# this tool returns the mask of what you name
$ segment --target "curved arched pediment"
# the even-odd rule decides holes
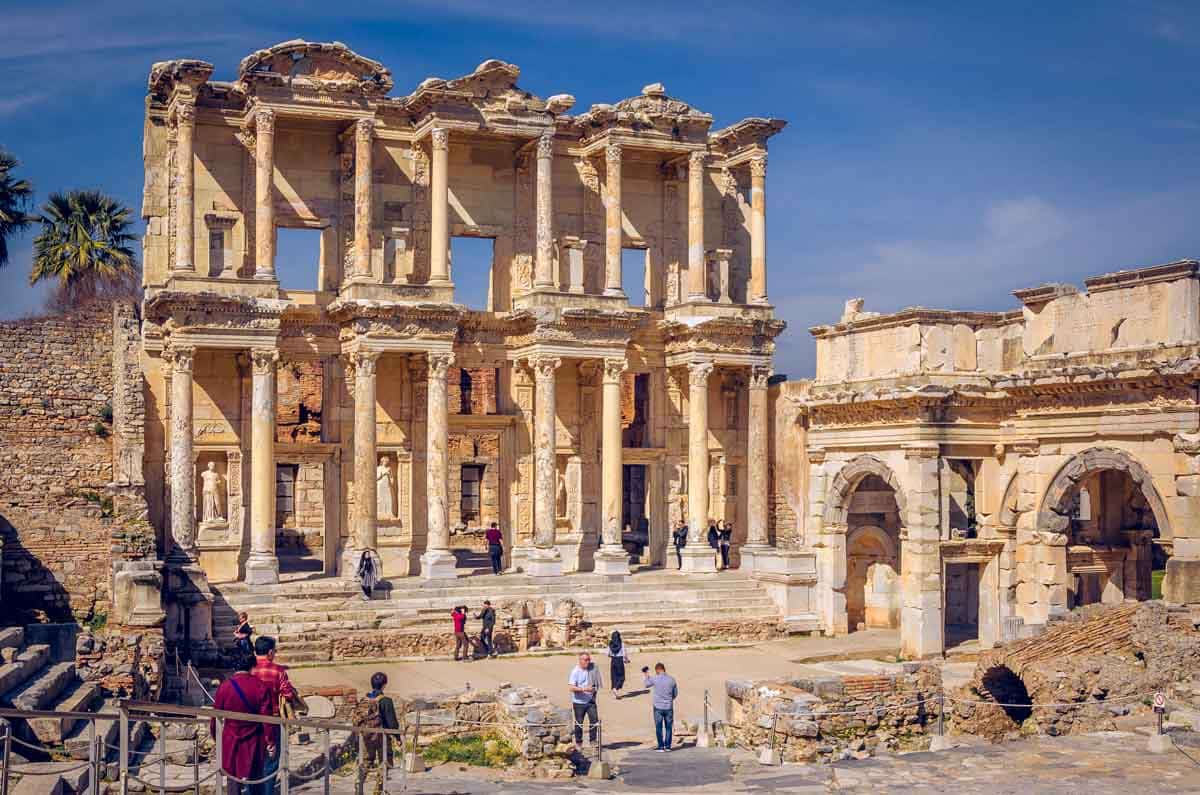
[[[1069,459],[1058,471],[1043,497],[1037,519],[1037,530],[1065,533],[1070,527],[1070,498],[1077,485],[1091,474],[1107,470],[1125,472],[1138,487],[1152,512],[1161,538],[1173,538],[1164,504],[1154,485],[1150,473],[1132,456],[1123,450],[1109,447],[1093,447]]]
[[[248,86],[259,80],[281,81],[310,86],[321,90],[344,93],[360,93],[379,96],[387,94],[394,85],[390,71],[380,63],[359,55],[340,42],[316,43],[299,40],[292,40],[258,51],[243,59],[239,67],[239,81]]]
[[[835,476],[827,496],[824,520],[827,526],[846,525],[849,499],[855,489],[864,478],[870,475],[875,475],[885,482],[893,490],[901,524],[905,523],[905,512],[906,500],[895,473],[882,461],[874,456],[863,454],[846,463]]]

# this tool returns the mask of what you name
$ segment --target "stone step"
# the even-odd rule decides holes
[[[0,630],[0,659],[7,663],[16,657],[25,644],[25,633],[23,627],[5,627]]]
[[[5,696],[5,700],[12,704],[14,708],[24,710],[40,710],[47,709],[69,687],[77,681],[74,662],[65,662],[56,664],[40,672],[28,682]]]
[[[90,732],[87,721],[80,721],[63,740],[63,744],[68,754],[74,759],[80,760],[89,758]],[[119,722],[115,719],[96,719],[96,735],[100,738],[109,746],[116,746],[119,742]],[[115,713],[117,709],[117,703],[115,699],[103,701],[95,711],[102,713]]]
[[[45,667],[50,660],[50,646],[43,644],[36,644],[28,647],[17,655],[13,661],[0,667],[0,694],[6,694],[16,689]]]
[[[53,708],[57,712],[91,712],[100,701],[102,694],[100,686],[92,682],[84,682],[77,679],[58,699]],[[32,718],[27,721],[31,729],[40,741],[49,745],[58,745],[73,731],[77,723],[87,723],[75,718],[50,718]]]
[[[35,775],[29,774],[23,776],[10,790],[11,795],[68,795],[68,790],[61,774]]]

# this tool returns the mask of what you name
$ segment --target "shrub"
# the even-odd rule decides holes
[[[467,764],[480,767],[502,768],[511,765],[519,755],[504,739],[494,735],[460,735],[462,736],[440,738],[429,745],[425,750],[423,755],[425,759],[435,762],[449,762]]]

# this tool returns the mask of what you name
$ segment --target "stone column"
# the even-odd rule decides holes
[[[601,455],[602,491],[601,525],[602,546],[595,558],[595,573],[612,576],[629,575],[629,557],[621,543],[623,503],[621,412],[621,377],[627,367],[626,359],[605,359],[602,390],[602,451]]]
[[[939,478],[938,474],[939,446],[935,443],[913,445],[905,448],[908,476],[903,484],[908,488],[904,520],[907,536],[901,541],[901,579],[902,597],[901,620],[901,654],[910,659],[919,659],[941,654],[944,648],[943,593],[940,534]]]
[[[193,376],[194,347],[179,345],[173,345],[164,351],[164,357],[171,365],[170,448],[171,528],[173,544],[170,553],[171,557],[192,559],[195,555],[196,524],[195,489],[195,476],[193,456]]]
[[[1173,438],[1173,445],[1176,455],[1175,497],[1165,499],[1172,528],[1173,544],[1172,556],[1167,560],[1162,589],[1164,601],[1176,604],[1200,604],[1200,433],[1177,433]]]
[[[434,128],[431,134],[432,157],[431,168],[431,232],[430,283],[443,284],[450,282],[449,265],[448,186],[448,153],[449,131],[444,128]]]
[[[561,555],[555,544],[557,462],[556,457],[556,401],[555,397],[556,373],[562,359],[548,356],[538,356],[532,360],[535,377],[535,402],[534,477],[535,481],[534,504],[534,547],[526,567],[526,572],[533,577],[557,576],[562,573]]]
[[[556,289],[556,281],[553,269],[552,212],[552,189],[553,133],[545,133],[539,139],[537,145],[536,194],[536,261],[534,283],[535,289]]]
[[[275,216],[273,198],[275,112],[269,109],[259,109],[255,115],[256,204],[255,211],[255,241],[256,245],[255,278],[275,280]]]
[[[276,477],[274,452],[277,396],[276,369],[279,356],[276,349],[255,349],[251,351],[252,365],[251,464],[251,549],[246,565],[246,582],[252,586],[278,583],[278,562],[275,552],[275,481]]]
[[[688,483],[689,529],[687,545],[683,551],[683,573],[713,573],[717,572],[715,552],[708,544],[709,510],[708,389],[708,378],[714,367],[711,361],[689,363],[689,460]]]
[[[360,350],[350,356],[350,366],[353,376],[354,428],[354,454],[353,473],[355,484],[355,502],[351,525],[350,545],[342,552],[340,572],[343,576],[354,576],[363,549],[377,549],[377,539],[376,422],[376,375],[379,352]]]
[[[741,550],[741,568],[753,572],[755,556],[769,549],[768,522],[768,394],[767,390],[771,369],[766,366],[752,366],[750,370],[747,437],[748,492],[747,497],[747,539]]]
[[[447,444],[448,439],[447,374],[454,362],[454,354],[449,352],[428,353],[427,424],[426,461],[427,465],[427,548],[421,559],[422,577],[426,579],[456,578],[456,559],[449,549],[448,477],[449,473]]]
[[[688,301],[708,301],[707,288],[705,250],[704,243],[704,195],[705,153],[697,151],[689,154],[688,181]]]
[[[765,208],[765,178],[767,158],[765,154],[750,161],[751,181],[751,268],[748,303],[767,304]]]
[[[194,271],[194,138],[196,107],[191,103],[179,103],[176,108],[176,162],[177,180],[176,203],[176,234],[175,271],[184,272]]]
[[[354,267],[354,276],[362,278],[369,277],[371,273],[370,254],[371,250],[372,196],[372,177],[374,122],[370,119],[359,119],[355,125]]]
[[[605,260],[605,284],[604,295],[609,296],[623,297],[622,278],[622,209],[621,168],[622,148],[620,144],[611,143],[605,148],[606,166],[606,175],[604,199],[606,214]]]

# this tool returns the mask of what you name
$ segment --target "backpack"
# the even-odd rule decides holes
[[[382,718],[379,706],[379,697],[367,697],[357,702],[351,713],[351,720],[354,726],[364,728],[382,728]],[[380,747],[383,735],[375,732],[363,734],[364,744],[370,749]]]

